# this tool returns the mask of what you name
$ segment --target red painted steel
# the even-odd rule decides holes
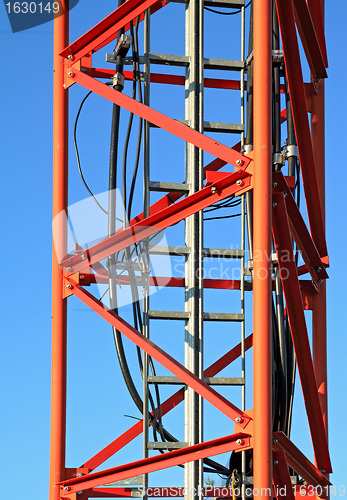
[[[202,443],[201,443],[140,460],[102,471],[90,474],[77,478],[61,482],[64,487],[68,486],[69,490],[65,494],[70,494],[78,491],[82,491],[112,482],[122,480],[139,475],[144,474],[189,462],[195,460],[201,459],[227,452],[235,450],[241,451],[243,447],[249,446],[250,442],[249,435],[244,433],[238,433]],[[240,444],[236,443],[240,440]]]
[[[294,470],[309,484],[315,486],[321,485],[322,486],[327,486],[331,484],[325,475],[312,464],[306,457],[288,438],[283,432],[275,432],[273,436],[274,438],[274,449],[278,451],[281,450],[285,452],[288,465]]]
[[[59,500],[59,488],[55,485],[64,478],[65,466],[66,403],[66,300],[64,300],[62,284],[63,278],[55,250],[53,248],[52,273],[52,364],[51,387],[51,429],[50,452],[50,481],[49,500]],[[53,123],[53,217],[67,208],[68,154],[67,148],[68,142],[67,134],[68,130],[68,95],[63,89],[64,75],[63,61],[58,55],[68,42],[68,29],[69,23],[68,2],[62,2],[65,13],[54,20],[54,96]],[[63,222],[57,229],[60,234],[59,242],[61,246],[57,253],[63,255],[66,251],[66,229]]]
[[[275,192],[284,192],[287,213],[289,218],[290,228],[292,235],[312,277],[315,281],[329,278],[321,258],[314,243],[296,203],[282,172],[273,172],[273,184]]]
[[[67,256],[61,263],[62,267],[70,268],[71,271],[76,272],[117,252],[180,221],[184,218],[203,209],[212,204],[249,187],[250,187],[250,175],[242,171],[227,175],[210,187],[206,187],[168,207],[158,212],[123,230],[119,231],[114,235],[94,245],[84,252],[80,254],[72,256]],[[237,185],[237,180],[241,183]]]
[[[313,358],[320,403],[321,405],[326,436],[328,437],[328,404],[327,381],[327,342],[326,291],[326,284],[322,283],[318,295],[315,296],[312,318],[313,330],[312,329],[313,347]],[[311,129],[317,169],[317,177],[323,216],[323,220],[325,225],[325,107],[325,89],[323,81],[318,84],[318,93],[313,96],[312,100]],[[315,23],[319,23],[321,13],[319,7],[319,1],[313,13]]]
[[[240,90],[240,82],[236,80],[216,79],[208,78],[204,78],[204,88],[214,88],[234,90]],[[154,73],[150,73],[150,83],[158,83],[185,86],[185,77],[182,75],[160,74]],[[115,73],[115,69],[96,68],[86,69],[85,73],[90,76],[94,78],[112,78]],[[133,71],[124,71],[124,76],[125,80],[133,81]]]
[[[106,460],[131,441],[143,432],[143,420],[136,423],[127,431],[117,438],[111,443],[97,454],[85,463],[82,467],[92,470],[101,465]],[[241,355],[241,342],[204,371],[204,377],[213,377],[216,375]],[[163,416],[185,399],[184,398],[185,389],[181,388],[169,398],[161,404],[161,412]],[[253,336],[252,334],[245,339],[245,352],[253,346]]]
[[[307,0],[307,4],[309,8],[311,16],[319,42],[322,54],[323,54],[326,69],[328,66],[328,60],[325,40],[324,17],[323,13],[324,11],[324,1],[322,0],[319,1],[315,0]]]
[[[254,202],[253,217],[254,221],[253,238],[253,320],[254,324],[253,359],[254,440],[253,460],[254,468],[254,488],[262,492],[261,498],[272,498],[271,488],[272,484],[272,335],[271,312],[271,252],[271,197],[272,149],[272,129],[271,125],[272,107],[272,44],[271,40],[272,26],[272,0],[259,0],[253,4],[254,47],[254,158],[256,167],[254,171],[254,187],[253,192]]]
[[[288,467],[285,454],[282,450],[278,450],[273,453],[274,464],[273,471],[273,478],[274,492],[277,500],[283,500],[284,497],[287,500],[294,500],[294,494]]]
[[[262,492],[260,497],[271,498],[272,471],[271,332],[271,192],[271,32],[272,0],[258,0],[254,5],[254,163],[246,170],[253,160],[240,153],[240,143],[233,148],[229,148],[101,83],[91,77],[106,78],[114,75],[114,70],[89,68],[83,73],[76,64],[84,55],[91,54],[115,39],[120,28],[128,29],[130,21],[140,15],[141,22],[148,7],[152,14],[170,2],[156,0],[129,0],[67,48],[67,16],[55,19],[55,71],[54,192],[54,216],[66,208],[67,176],[67,93],[63,96],[63,59],[56,56],[63,54],[65,67],[72,69],[71,84],[76,82],[133,113],[217,157],[203,169],[209,185],[198,192],[179,201],[183,193],[169,193],[150,207],[150,216],[145,220],[142,213],[132,220],[130,227],[74,256],[67,256],[61,264],[75,272],[88,267],[86,275],[65,276],[66,282],[72,285],[71,292],[199,394],[230,418],[242,417],[241,426],[254,434],[254,488]],[[80,285],[107,279],[99,260],[149,236],[230,195],[242,193],[254,187],[254,371],[254,423],[249,415],[241,411],[114,313],[106,309]],[[295,7],[298,28],[314,78],[326,76],[327,61],[324,36],[323,12],[324,1],[276,0],[294,120],[312,238],[309,233],[282,173],[273,174],[278,185],[275,191],[287,191],[286,199],[281,193],[274,194],[273,228],[287,309],[317,464],[327,472],[331,471],[327,442],[326,348],[325,284],[318,285],[319,280],[327,277],[324,264],[327,257],[324,228],[324,82],[317,84],[318,93],[308,92],[303,82],[294,16]],[[100,495],[95,486],[236,449],[235,439],[243,439],[245,447],[250,445],[249,435],[238,434],[167,453],[82,477],[63,481],[70,476],[65,468],[66,327],[66,305],[62,293],[62,272],[53,256],[52,414],[50,500],[59,500],[59,488],[56,483],[69,485],[70,490],[60,494],[67,496],[82,490],[92,498]],[[274,457],[280,463],[273,470],[274,482],[291,488],[288,465],[313,484],[328,485],[328,480],[282,433],[275,433]],[[315,281],[310,302],[313,307],[313,367],[297,273],[308,271]],[[144,422],[140,421],[83,465],[92,471],[143,431]],[[239,344],[204,371],[204,376],[213,376],[239,356],[242,348]],[[151,82],[183,85],[186,78],[176,75],[151,74]],[[185,398],[183,387],[160,406],[163,416]],[[204,287],[239,289],[239,281],[204,279]],[[205,78],[205,87],[239,89],[239,82]],[[289,229],[303,255],[306,265],[296,269]],[[156,286],[168,279],[167,286],[184,286],[184,278],[151,277],[151,284]],[[237,166],[237,172],[210,175],[228,163]],[[307,114],[308,102],[312,116],[312,138]],[[128,488],[118,488],[121,497],[129,497]],[[103,488],[105,497],[115,497],[110,488]],[[64,228],[61,228],[61,245],[66,245]],[[252,346],[252,336],[246,339],[246,350]],[[125,72],[125,78],[132,79],[132,72]],[[281,114],[282,123],[286,118],[285,109]],[[89,274],[90,266],[99,274]],[[122,282],[127,285],[128,277],[122,277]],[[318,394],[314,368],[318,382]]]
[[[323,282],[320,287],[318,295],[315,297],[312,317],[313,327],[313,356],[316,378],[326,435],[328,436],[328,405],[327,382],[327,329],[326,306],[326,284]],[[317,92],[312,98],[311,128],[314,151],[317,168],[317,178],[322,208],[323,220],[325,225],[325,84],[322,80],[317,87]],[[324,41],[324,0],[313,2],[309,0],[308,3],[317,32],[321,34]]]
[[[331,466],[327,441],[325,434],[323,419],[318,394],[316,381],[313,366],[300,289],[293,252],[289,229],[289,222],[287,216],[283,194],[276,194],[272,197],[276,205],[273,209],[273,231],[281,277],[294,347],[305,403],[313,445],[319,469],[331,472]]]
[[[314,79],[327,77],[325,60],[324,59],[313,23],[309,9],[305,0],[294,0],[294,5],[297,25],[300,36],[311,71],[313,75]]]
[[[71,290],[73,294],[93,310],[124,335],[175,375],[185,384],[190,386],[205,399],[227,416],[232,419],[241,417],[242,421],[240,425],[244,428],[251,419],[248,415],[240,410],[217,392],[201,380],[168,354],[126,322],[111,310],[106,309],[99,301],[72,279],[69,277],[64,277],[67,282],[71,285]]]
[[[294,13],[292,0],[276,0],[277,10],[279,19],[289,91],[300,160],[302,176],[306,198],[307,209],[312,236],[320,255],[323,256],[327,254],[326,242],[319,195],[315,162],[312,145],[311,133],[308,119],[306,99],[301,66],[299,50],[294,19]]]
[[[212,279],[203,279],[203,288],[212,289],[239,290],[241,284],[240,280]],[[185,287],[185,278],[177,277],[167,277],[149,276],[149,286],[152,287]],[[79,282],[82,286],[87,286],[92,283],[107,284],[109,283],[109,279],[107,275],[103,274],[89,274],[83,273],[84,279]],[[118,283],[122,285],[130,285],[131,281],[128,275],[122,275],[115,278],[115,283]]]
[[[69,55],[75,57],[68,62],[69,66],[73,64],[87,54],[98,50],[116,38],[118,30],[126,26],[138,16],[144,13],[147,9],[152,7],[155,3],[159,4],[158,0],[127,0],[127,1],[78,39],[62,50],[61,55],[67,58]]]
[[[89,498],[134,498],[134,490],[137,491],[137,488],[105,487],[107,488],[94,488],[88,491]],[[185,491],[183,487],[173,486],[167,487],[149,487],[147,491],[147,498],[179,498],[184,497]],[[206,498],[233,498],[233,489],[229,487],[206,487],[202,489],[202,496]]]

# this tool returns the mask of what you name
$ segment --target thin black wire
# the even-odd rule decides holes
[[[205,5],[205,10],[218,14],[223,15],[228,15],[228,16],[237,14],[241,12],[242,10],[243,9],[239,9],[235,11],[231,12],[223,12],[212,9],[206,6]],[[250,4],[251,6],[251,1],[249,1],[247,5],[244,6],[245,10]]]
[[[231,218],[241,216],[241,213],[237,214],[230,215],[215,217],[203,218],[204,221],[211,220],[215,220]]]
[[[87,190],[98,206],[107,216],[108,213],[100,204],[95,197],[93,193],[89,187],[84,177],[81,166],[78,146],[77,141],[77,127],[80,114],[82,110],[84,104],[87,99],[92,93],[90,90],[83,99],[79,107],[76,117],[74,126],[74,130],[73,137],[77,163],[79,173],[83,183]],[[122,222],[122,220],[117,218],[118,221]],[[106,84],[109,85],[109,83]]]

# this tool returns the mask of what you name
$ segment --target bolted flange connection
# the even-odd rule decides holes
[[[236,183],[238,186],[242,186],[243,185],[243,181],[240,179],[236,181]]]
[[[214,194],[216,193],[217,189],[215,186],[211,186],[211,193]]]
[[[272,203],[273,208],[277,207],[277,203],[275,202]]]
[[[243,443],[242,439],[237,439],[236,442],[237,445],[242,445]]]
[[[237,417],[235,420],[236,423],[242,423],[243,422],[243,418],[241,417]]]
[[[72,287],[72,286],[70,283],[66,285],[66,287],[67,289],[71,289]]]
[[[71,70],[69,73],[68,71],[68,75],[71,79],[72,78],[75,76],[73,72]]]
[[[236,165],[241,166],[244,164],[243,160],[239,159],[236,161]]]
[[[273,463],[274,466],[278,465],[278,461],[276,460],[274,460]]]
[[[64,486],[64,491],[70,491],[70,487],[68,486]]]

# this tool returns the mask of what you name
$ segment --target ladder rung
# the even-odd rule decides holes
[[[205,58],[204,61],[204,65],[205,69],[226,70],[235,71],[239,71],[243,69],[244,67],[244,61],[230,60],[217,59]]]
[[[243,386],[246,380],[242,377],[203,377],[203,381],[209,385],[237,386]],[[172,376],[148,376],[148,384],[179,385],[185,385],[178,377]]]
[[[173,311],[153,310],[149,310],[148,315],[149,319],[180,320],[185,320],[190,318],[190,312],[182,311]],[[244,320],[244,314],[238,313],[203,313],[203,319],[206,321],[219,321],[240,322]]]
[[[204,131],[210,132],[231,133],[239,133],[244,131],[244,126],[241,124],[236,124],[217,122],[204,122]]]
[[[150,63],[155,64],[167,65],[180,66],[188,66],[190,61],[190,60],[189,56],[176,55],[170,54],[166,54],[150,53],[149,56]],[[140,57],[140,63],[142,58],[144,57]]]
[[[207,6],[222,8],[240,8],[244,6],[244,0],[205,0],[204,5]],[[188,0],[169,0],[170,2],[179,3],[188,3]]]
[[[150,450],[166,450],[164,449],[171,450],[180,449],[188,446],[190,444],[186,442],[148,442],[146,447]]]
[[[148,318],[150,319],[179,320],[185,320],[190,318],[190,312],[174,311],[153,310],[149,310],[148,313]]]
[[[149,246],[149,253],[153,254],[172,255],[187,255],[191,252],[189,247],[161,246]]]
[[[205,248],[204,247],[203,252],[204,257],[218,258],[222,257],[229,258],[236,258],[234,259],[242,258],[244,255],[244,251],[240,249],[233,249],[211,248]]]
[[[206,321],[224,321],[239,322],[244,321],[244,314],[240,313],[203,313],[203,319]]]
[[[245,381],[244,377],[204,377],[203,379],[207,384],[212,385],[238,386],[242,386],[245,385]]]
[[[166,182],[150,181],[149,184],[149,188],[151,191],[166,192],[187,192],[191,189],[189,184],[181,183]]]
[[[244,257],[244,251],[240,249],[234,249],[212,248],[203,248],[203,256],[210,258],[219,258],[221,257],[238,259]],[[190,248],[181,246],[149,246],[149,252],[152,254],[177,255],[188,255],[190,252]]]

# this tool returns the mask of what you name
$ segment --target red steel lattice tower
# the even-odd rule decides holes
[[[142,475],[148,498],[148,476],[155,471],[185,464],[184,485],[171,490],[171,496],[201,497],[206,496],[284,498],[303,497],[302,483],[311,499],[310,486],[328,495],[329,475],[332,471],[328,448],[326,342],[326,285],[328,260],[325,236],[324,95],[327,61],[324,34],[324,0],[252,0],[249,57],[244,54],[245,6],[244,0],[181,0],[185,7],[185,55],[176,56],[150,53],[150,19],[159,11],[169,9],[172,2],[159,0],[128,0],[72,44],[68,37],[68,2],[61,2],[65,13],[55,19],[54,48],[54,171],[53,204],[55,247],[53,257],[52,396],[50,500],[136,496],[138,489],[121,487],[119,482]],[[76,254],[68,253],[66,216],[68,185],[68,96],[71,85],[78,84],[143,120],[144,197],[143,212],[88,249],[76,246]],[[143,351],[143,419],[80,466],[65,467],[66,411],[67,302],[72,294],[112,325],[115,334],[126,337]],[[121,277],[115,271],[115,255],[143,242],[145,255],[156,253],[184,256],[185,278],[152,276],[147,266],[140,285],[145,293],[141,312],[144,324],[132,326],[119,315],[116,307],[107,308],[92,294],[94,283],[109,283],[110,291],[121,283],[133,287],[131,271]],[[231,259],[241,258],[241,280],[203,279],[204,258],[221,255],[221,249],[204,248],[204,210],[231,199],[241,201],[241,250],[227,253]],[[241,16],[241,61],[204,58],[204,9],[238,9]],[[181,139],[185,145],[185,183],[150,181],[150,144],[152,127],[160,128]],[[204,118],[204,88],[241,90],[241,124],[206,122]],[[315,457],[312,464],[290,439],[293,379],[297,365]],[[203,334],[206,321],[241,325],[241,342],[227,345],[225,354],[207,369],[203,361]],[[134,72],[124,71],[125,55],[118,51],[108,58],[117,63],[116,69],[93,67],[93,54],[118,38],[118,48],[135,41],[125,37],[143,22],[144,39],[143,54],[133,63]],[[183,320],[185,335],[185,360],[181,363],[149,339],[151,321],[159,320]],[[185,86],[185,118],[178,121],[150,107],[150,89],[153,84]],[[185,400],[185,430],[184,443],[167,437],[160,443],[149,441],[148,428],[161,426],[161,417]],[[228,492],[203,490],[206,464],[215,472],[220,470],[211,458],[224,453],[240,456],[237,483],[232,470],[224,470]],[[149,288],[162,284],[185,289],[185,311],[152,311],[149,306]],[[205,311],[203,297],[206,289],[241,290],[241,312],[210,313]],[[203,435],[203,400],[211,404],[235,424],[235,432],[206,441]],[[143,432],[144,440],[143,456],[130,463],[95,472],[105,461]],[[150,248],[151,236],[185,220],[184,247]],[[149,407],[149,385],[163,383],[183,386],[155,410]],[[253,346],[253,409],[245,409],[245,353]],[[223,385],[240,385],[243,391],[241,408],[214,388]],[[245,338],[245,293],[253,296],[253,335]],[[123,79],[143,83],[143,101],[125,95]],[[215,377],[218,373],[241,356],[242,378]],[[241,142],[231,148],[211,137],[212,133],[240,134]],[[206,77],[207,70],[238,71],[239,80]],[[151,71],[156,64],[185,67],[185,75]],[[304,189],[308,223],[300,211],[295,194],[301,181]],[[172,376],[148,375],[152,359],[170,371]],[[309,340],[305,310],[312,310],[312,347]],[[152,190],[168,193],[154,203],[149,203]],[[245,218],[247,226],[250,261],[246,269]],[[281,125],[288,123],[288,141],[281,141]],[[303,64],[309,68],[310,80],[304,82]],[[303,264],[298,265],[295,249],[300,252]],[[213,160],[204,164],[204,154],[212,155]],[[285,96],[286,106],[281,110],[281,96]],[[300,42],[305,54],[300,61]],[[113,86],[103,83],[113,77]],[[152,455],[151,449],[165,452]]]

